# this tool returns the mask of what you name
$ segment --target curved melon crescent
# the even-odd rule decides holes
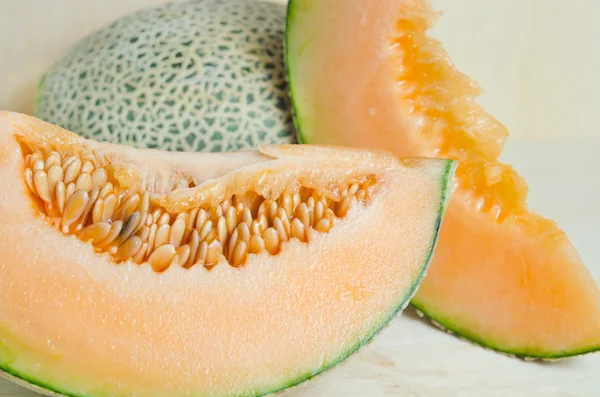
[[[506,129],[476,104],[479,86],[455,68],[439,42],[426,35],[437,16],[431,9],[427,0],[348,0],[343,2],[336,0],[291,0],[288,7],[286,56],[295,120],[303,142],[389,150],[398,156],[423,156],[459,159],[452,196],[431,267],[412,303],[439,324],[466,338],[497,350],[527,357],[560,358],[600,349],[600,291],[564,232],[553,222],[531,212],[526,206],[527,186],[511,167],[497,161],[507,134]]]
[[[0,255],[0,368],[39,391],[75,396],[254,396],[285,388],[310,378],[341,361],[373,337],[411,298],[428,265],[447,200],[447,187],[454,171],[454,161],[431,159],[413,159],[401,161],[383,153],[309,146],[274,146],[255,151],[230,154],[165,153],[91,142],[57,127],[23,115],[0,113]],[[29,190],[23,176],[27,151],[44,153],[53,150],[66,155],[88,153],[111,170],[117,183],[129,189],[152,192],[152,200],[174,213],[197,206],[212,206],[229,196],[252,190],[269,198],[305,185],[334,200],[344,183],[367,175],[375,178],[367,200],[356,204],[324,234],[311,230],[308,244],[292,239],[282,245],[279,254],[251,254],[243,267],[231,267],[223,256],[211,271],[199,264],[187,269],[173,265],[164,272],[154,272],[147,263],[115,262],[109,253],[97,253],[91,244],[61,232],[41,215],[42,207]]]

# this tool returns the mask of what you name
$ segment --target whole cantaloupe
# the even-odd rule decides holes
[[[295,139],[290,115],[283,59],[283,46],[285,30],[285,5],[266,1],[240,0],[199,0],[172,4],[141,11],[118,20],[80,42],[45,74],[38,91],[35,113],[37,117],[75,131],[88,138],[133,146],[178,151],[231,151],[255,147],[259,144],[293,143]]]

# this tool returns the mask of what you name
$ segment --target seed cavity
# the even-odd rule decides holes
[[[40,201],[43,215],[63,233],[76,235],[81,241],[91,244],[97,252],[110,254],[116,263],[131,261],[137,264],[148,264],[156,272],[162,272],[172,266],[187,268],[202,266],[208,271],[222,261],[234,267],[242,267],[252,255],[277,255],[288,241],[294,240],[309,244],[314,233],[328,233],[338,220],[345,217],[354,204],[366,205],[376,182],[375,177],[369,176],[346,185],[337,198],[325,197],[315,190],[300,186],[297,192],[286,192],[276,199],[267,199],[253,191],[231,197],[214,206],[198,207],[174,215],[151,201],[149,192],[128,190],[121,188],[111,166],[101,166],[92,154],[65,156],[54,151],[47,153],[33,153],[25,157],[24,182],[33,195]]]

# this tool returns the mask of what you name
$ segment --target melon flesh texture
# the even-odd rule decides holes
[[[447,200],[447,186],[455,168],[452,161],[433,159],[399,160],[385,153],[304,145],[263,147],[260,151],[214,154],[174,154],[94,142],[33,118],[6,112],[0,114],[0,183],[5,189],[0,198],[0,340],[0,369],[40,391],[77,396],[256,396],[287,387],[308,379],[343,360],[369,340],[408,303],[424,273],[431,256]],[[114,255],[77,238],[67,229],[52,225],[48,209],[26,184],[27,152],[47,153],[54,150],[61,155],[91,156],[108,171],[109,179],[126,191],[152,192],[152,204],[175,214],[198,207],[215,208],[225,198],[251,191],[270,199],[302,187],[313,187],[321,195],[335,201],[344,185],[369,175],[373,181],[364,202],[355,201],[344,216],[336,217],[327,233],[310,228],[307,243],[293,238],[281,245],[279,253],[250,254],[242,266],[233,267],[224,256],[210,269],[199,263],[187,269],[174,265],[157,273],[147,262],[116,261]]]
[[[511,167],[497,161],[507,135],[505,127],[482,110],[474,101],[480,90],[473,81],[455,69],[440,43],[425,34],[437,17],[425,0],[348,0],[342,8],[336,0],[291,0],[288,8],[287,63],[296,122],[302,142],[389,150],[399,156],[432,156],[459,160],[451,201],[431,267],[412,303],[437,323],[473,341],[501,351],[523,356],[548,358],[563,357],[600,349],[600,291],[564,232],[553,222],[530,212],[526,204],[527,184]]]

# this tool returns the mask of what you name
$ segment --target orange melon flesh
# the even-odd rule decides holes
[[[243,396],[261,395],[301,382],[338,363],[373,337],[410,299],[426,269],[446,206],[448,184],[455,163],[431,158],[400,161],[385,153],[311,146],[265,147],[258,151],[229,154],[166,153],[97,143],[27,116],[0,112],[0,183],[4,189],[0,199],[0,341],[0,368],[39,390],[75,396]],[[335,185],[361,175],[374,175],[377,179],[368,203],[351,207],[345,218],[337,219],[329,232],[311,234],[308,244],[292,239],[275,255],[251,254],[243,267],[231,267],[223,259],[210,271],[200,265],[185,269],[175,266],[156,274],[148,264],[126,261],[116,265],[110,254],[95,252],[91,244],[59,230],[43,218],[23,179],[25,149],[54,150],[60,153],[86,151],[111,162],[112,170],[125,170],[118,182],[132,189],[150,190],[169,210],[215,202],[230,193],[249,188],[274,196],[299,184],[314,186],[335,196]]]
[[[431,268],[412,303],[437,323],[471,340],[498,350],[528,357],[562,357],[600,349],[600,292],[566,235],[555,223],[531,212],[526,205],[527,186],[522,178],[509,166],[497,161],[507,135],[505,127],[482,110],[474,101],[479,92],[477,84],[455,69],[440,43],[425,34],[437,17],[426,0],[348,0],[342,8],[336,0],[291,0],[288,10],[287,64],[297,127],[302,142],[389,150],[399,156],[432,156],[459,160],[451,201]]]

